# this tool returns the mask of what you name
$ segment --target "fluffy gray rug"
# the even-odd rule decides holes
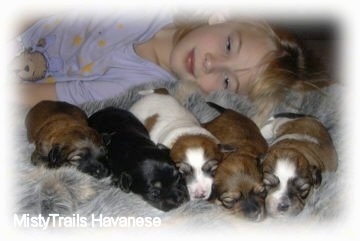
[[[14,212],[18,215],[27,214],[31,216],[55,214],[72,217],[76,214],[89,220],[94,217],[104,216],[109,217],[159,217],[161,221],[161,232],[185,232],[193,235],[195,231],[205,231],[207,235],[219,230],[240,233],[244,230],[252,228],[266,230],[270,224],[296,224],[310,224],[317,223],[321,224],[338,220],[344,213],[344,200],[342,191],[345,184],[346,169],[345,145],[346,135],[343,131],[342,109],[343,87],[339,85],[334,85],[323,90],[322,94],[311,92],[303,96],[289,92],[285,102],[276,109],[276,113],[287,111],[299,112],[313,115],[319,118],[329,130],[338,152],[339,158],[339,167],[336,173],[326,173],[323,177],[323,183],[311,196],[303,212],[295,218],[283,220],[267,219],[260,223],[252,223],[229,214],[221,208],[205,201],[191,201],[174,210],[167,212],[160,211],[150,206],[139,197],[133,194],[127,194],[109,185],[109,179],[97,180],[72,168],[61,168],[57,170],[48,170],[33,166],[30,162],[30,156],[34,146],[27,142],[24,124],[24,118],[27,111],[19,108],[14,119],[15,141],[17,152],[15,163],[16,206]],[[205,104],[207,100],[251,116],[254,112],[254,108],[246,98],[223,91],[220,91],[205,97],[195,91],[188,96],[182,96],[182,103],[197,116],[201,122],[209,121],[218,114]],[[161,86],[165,86],[173,93],[180,85],[160,82],[154,83],[137,87],[125,95],[99,102],[87,103],[81,107],[89,114],[107,106],[115,106],[127,109],[135,101],[139,98],[137,94],[138,90]]]

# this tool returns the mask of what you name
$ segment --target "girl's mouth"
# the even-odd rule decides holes
[[[194,49],[192,49],[189,53],[186,58],[186,68],[188,72],[192,75],[194,75]]]

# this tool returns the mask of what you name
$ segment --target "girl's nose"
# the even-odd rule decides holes
[[[216,70],[224,67],[225,61],[220,59],[220,58],[212,54],[208,53],[206,53],[205,55],[204,64],[203,62],[204,69],[206,73],[210,73]]]

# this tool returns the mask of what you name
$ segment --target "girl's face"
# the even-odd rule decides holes
[[[275,49],[274,43],[262,32],[249,29],[241,29],[239,23],[226,22],[224,23],[204,26],[193,30],[186,35],[176,43],[170,54],[170,68],[180,79],[194,81],[198,83],[204,91],[208,92],[220,89],[227,89],[239,93],[247,93],[248,85],[252,78],[253,71],[247,69],[255,66],[260,63],[264,56]]]

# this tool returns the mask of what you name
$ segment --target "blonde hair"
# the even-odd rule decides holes
[[[263,61],[265,63],[266,67],[256,75],[255,79],[251,83],[252,85],[248,93],[249,99],[253,101],[257,108],[258,112],[254,118],[256,122],[260,125],[267,119],[277,105],[284,100],[286,93],[293,90],[304,93],[305,91],[318,90],[332,83],[326,78],[325,72],[316,72],[317,66],[310,66],[304,54],[304,51],[298,39],[292,34],[286,31],[272,27],[266,24],[263,24],[263,29],[275,44],[277,51],[270,54],[269,60]]]
[[[250,81],[247,97],[256,105],[257,113],[251,118],[260,126],[268,119],[277,105],[284,100],[286,93],[292,90],[299,91],[303,93],[310,90],[319,90],[323,87],[332,83],[325,77],[324,73],[319,73],[313,72],[312,68],[308,64],[302,47],[298,39],[292,34],[279,28],[272,27],[264,21],[254,21],[234,20],[232,19],[229,21],[238,23],[245,27],[260,31],[267,35],[276,46],[276,50],[267,54],[260,63],[252,68],[254,80]],[[186,21],[177,21],[177,29],[173,40],[175,43],[180,40],[191,31],[197,28],[208,25],[206,21],[198,20],[194,22]]]

